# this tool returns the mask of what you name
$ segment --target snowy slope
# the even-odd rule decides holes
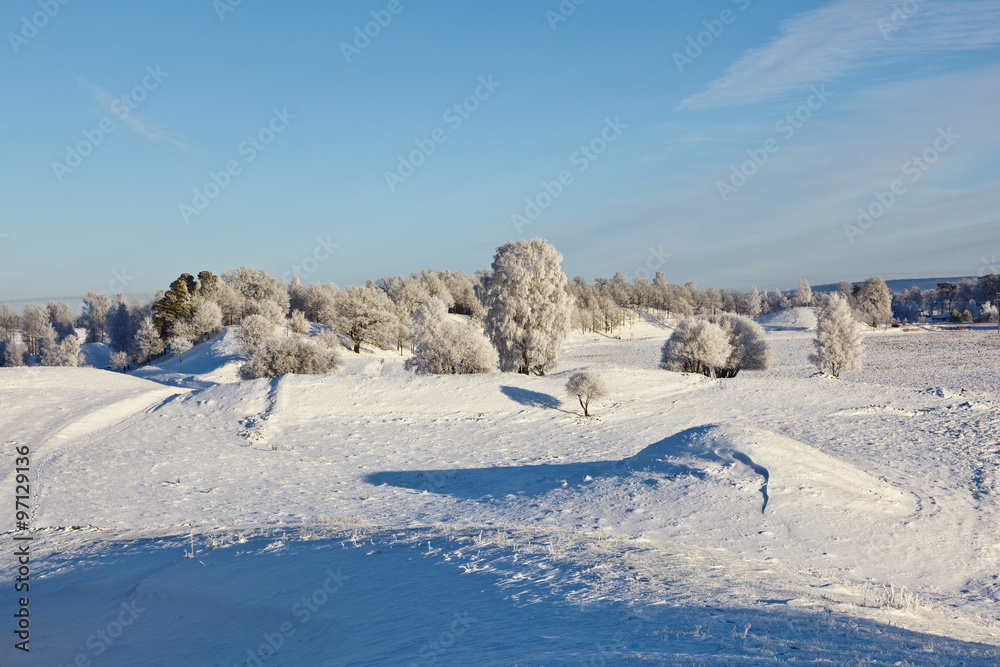
[[[722,381],[658,370],[659,349],[671,329],[648,319],[612,337],[573,332],[565,347],[566,361],[547,378],[513,375],[431,377],[408,374],[395,352],[343,353],[345,367],[337,375],[237,382],[238,358],[228,335],[128,376],[94,369],[4,369],[0,376],[4,445],[31,444],[41,491],[34,518],[39,579],[36,662],[4,650],[2,664],[66,664],[80,654],[99,664],[248,664],[247,649],[266,664],[557,664],[571,663],[728,664],[868,660],[872,664],[997,664],[1000,648],[1000,545],[998,420],[993,399],[1000,357],[993,330],[872,332],[867,337],[872,366],[836,381],[817,375],[806,359],[812,335],[808,321],[789,323],[785,312],[764,323],[775,352],[775,368]],[[584,367],[602,372],[612,393],[587,421],[563,387],[569,374]],[[98,636],[130,600],[145,610],[97,657]],[[942,349],[976,349],[978,363],[954,364]],[[323,589],[331,571],[344,577],[335,593]],[[317,596],[304,623],[297,602]]]

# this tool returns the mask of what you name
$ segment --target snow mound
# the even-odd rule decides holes
[[[916,507],[906,494],[883,479],[877,479],[854,466],[839,460],[801,442],[764,430],[729,424],[714,424],[690,429],[648,447],[624,462],[629,468],[650,470],[660,466],[681,463],[691,468],[696,468],[710,475],[723,473],[730,469],[757,475],[761,479],[762,513],[807,505],[822,505],[868,511],[873,510],[896,513],[911,513]]]
[[[861,416],[870,415],[889,414],[899,416],[915,416],[918,414],[912,411],[887,405],[872,405],[864,407],[842,410],[834,413],[830,416]]]

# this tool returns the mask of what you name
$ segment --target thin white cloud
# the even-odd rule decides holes
[[[764,47],[748,51],[732,65],[723,77],[712,82],[706,90],[681,101],[679,108],[707,108],[756,103],[813,84],[831,81],[874,61],[882,61],[950,51],[965,51],[1000,46],[1000,3],[996,0],[915,0],[911,3],[903,3],[898,0],[839,0],[824,7],[803,13],[783,23],[780,36]],[[916,6],[908,15],[904,8]]]
[[[123,124],[135,133],[154,143],[166,145],[172,145],[183,150],[188,150],[188,144],[185,137],[174,135],[151,124],[144,120],[120,98],[116,97],[104,89],[85,80],[81,80],[81,84],[90,91],[94,99],[104,110],[107,114]]]

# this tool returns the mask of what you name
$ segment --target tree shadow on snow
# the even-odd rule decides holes
[[[632,479],[641,478],[642,483],[650,485],[675,477],[704,477],[703,467],[686,464],[693,454],[690,444],[692,440],[700,438],[714,426],[708,425],[688,429],[650,445],[634,455],[623,459],[567,463],[547,463],[479,468],[431,470],[387,471],[366,475],[365,481],[372,484],[424,490],[472,500],[484,500],[509,494],[535,496],[540,496],[559,488],[572,488],[589,484],[595,479],[622,477]]]
[[[502,386],[500,389],[503,394],[512,400],[524,406],[557,410],[561,409],[561,401],[557,398],[548,394],[511,386]]]

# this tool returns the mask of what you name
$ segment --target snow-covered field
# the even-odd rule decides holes
[[[2,487],[14,495],[14,446],[28,444],[32,452],[31,654],[12,649],[14,600],[3,595],[3,665],[622,664],[1000,664],[1000,422],[995,401],[1000,385],[1000,338],[995,329],[914,327],[868,333],[866,367],[835,380],[817,374],[808,361],[815,315],[805,309],[794,323],[788,312],[763,318],[775,360],[772,369],[717,381],[658,369],[659,349],[671,330],[649,317],[615,338],[571,333],[562,366],[545,378],[507,374],[437,377],[406,373],[401,356],[388,352],[345,353],[339,374],[237,382],[238,358],[229,334],[131,376],[82,367],[0,369],[0,429],[8,462]],[[585,368],[603,373],[611,393],[588,420],[563,388],[570,373]],[[4,558],[2,590],[11,591],[17,563]],[[4,524],[5,551],[13,552],[12,511]]]

